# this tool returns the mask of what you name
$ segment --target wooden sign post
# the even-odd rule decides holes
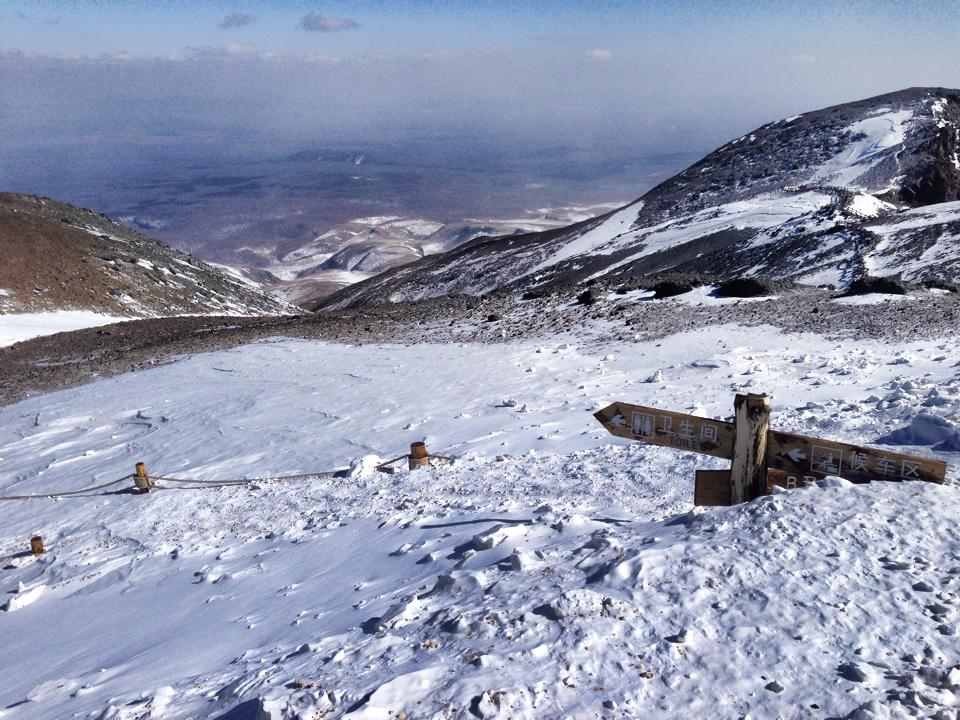
[[[763,493],[766,487],[766,463],[767,437],[769,429],[770,404],[767,395],[736,395],[734,404],[736,420],[734,450],[732,458],[730,490],[732,504],[743,503]]]
[[[947,463],[932,459],[779,431],[769,428],[770,403],[767,395],[736,395],[735,402],[735,423],[705,418],[648,407],[616,402],[595,413],[595,417],[612,434],[632,440],[730,459],[732,465],[729,471],[696,471],[695,504],[713,505],[742,503],[769,492],[773,485],[791,489],[832,474],[856,482],[876,480],[898,481],[919,480],[941,484],[945,481]]]

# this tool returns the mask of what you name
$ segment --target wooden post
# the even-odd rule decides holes
[[[139,461],[136,465],[136,473],[134,478],[135,484],[135,488],[142,494],[149,493],[151,486],[148,474],[144,463]]]
[[[44,550],[43,541],[41,536],[33,536],[30,541],[31,551],[33,555],[37,556],[43,554]]]
[[[737,504],[745,502],[766,493],[766,465],[767,437],[769,429],[770,404],[767,396],[754,394],[742,395],[738,394],[735,399],[735,438],[731,472],[731,504]]]
[[[427,448],[424,442],[416,442],[411,444],[410,448],[409,463],[409,469],[411,470],[423,467],[428,467],[431,465]]]

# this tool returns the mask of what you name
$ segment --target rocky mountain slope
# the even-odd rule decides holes
[[[482,294],[497,289],[527,290],[603,277],[640,276],[671,270],[709,272],[722,277],[760,275],[803,283],[846,285],[864,274],[903,275],[906,279],[955,278],[960,272],[960,91],[937,88],[914,88],[775,121],[730,142],[628,205],[601,217],[561,229],[518,236],[477,239],[451,251],[399,268],[336,294],[326,305],[330,307],[424,298],[450,293]]]
[[[0,193],[0,314],[70,310],[87,310],[114,316],[145,317],[187,314],[261,315],[289,313],[293,308],[252,285],[89,210],[33,196]]]

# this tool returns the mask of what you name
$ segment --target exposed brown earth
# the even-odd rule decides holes
[[[0,192],[0,290],[0,317],[4,313],[58,310],[88,310],[111,315],[138,317],[193,313],[279,314],[290,309],[283,303],[187,255],[91,211],[40,197]]]

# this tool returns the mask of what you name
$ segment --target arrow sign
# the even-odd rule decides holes
[[[855,445],[779,431],[772,429],[767,434],[766,467],[801,476],[838,476],[854,481],[881,480],[919,480],[944,484],[947,464],[927,457],[907,455],[873,447]],[[735,438],[735,425],[724,421],[694,416],[661,409],[616,402],[595,413],[595,417],[612,435],[642,442],[718,457],[732,458]]]
[[[852,481],[883,480],[894,481],[917,480],[944,484],[947,466],[944,462],[926,457],[902,454],[881,448],[855,445],[774,430],[768,432],[767,459],[768,467],[802,475],[839,476]]]
[[[628,439],[695,452],[717,457],[731,457],[733,451],[734,427],[732,423],[659,409],[622,403],[614,403],[593,414],[596,418],[611,434]]]

